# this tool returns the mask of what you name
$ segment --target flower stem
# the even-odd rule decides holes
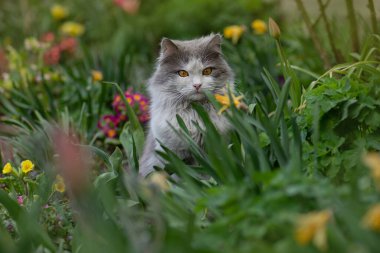
[[[315,47],[319,53],[324,65],[324,68],[327,69],[331,68],[331,64],[327,53],[323,47],[321,42],[314,28],[313,27],[311,20],[308,14],[302,1],[303,0],[295,0],[296,3],[301,12],[303,18],[308,30],[312,40]]]
[[[374,34],[378,34],[379,30],[378,32],[377,22],[376,13],[373,0],[368,0],[368,7],[370,11],[371,16],[371,20],[373,32]]]
[[[353,2],[352,0],[346,0],[347,13],[349,22],[350,24],[351,35],[352,43],[352,50],[355,52],[359,52],[359,39],[357,25],[354,7]]]
[[[297,76],[294,71],[290,66],[289,62],[283,49],[280,42],[279,38],[277,38],[276,41],[277,50],[280,58],[283,73],[286,78],[290,77],[291,79],[291,84],[289,93],[292,103],[293,108],[294,110],[299,107],[301,103],[302,87],[302,86]]]
[[[341,54],[337,48],[336,49],[335,41],[333,37],[331,26],[329,21],[328,21],[325,9],[326,7],[327,6],[322,3],[322,0],[318,0],[318,4],[320,9],[321,15],[321,17],[325,24],[325,28],[327,33],[329,42],[335,58],[336,62],[339,63],[343,62],[343,58]]]

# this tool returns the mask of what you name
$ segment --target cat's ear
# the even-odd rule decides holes
[[[174,44],[174,42],[167,38],[163,38],[161,42],[161,56],[165,57],[175,53],[178,51],[178,47]]]
[[[216,35],[212,35],[212,36],[208,44],[207,43],[207,48],[208,48],[219,53],[221,53],[222,36],[219,34],[214,34]]]

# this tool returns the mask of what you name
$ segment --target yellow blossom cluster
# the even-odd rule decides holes
[[[55,4],[51,7],[50,12],[52,16],[55,20],[61,20],[65,18],[69,15],[69,12],[67,8],[63,6],[58,4]]]
[[[70,21],[68,21],[63,24],[60,29],[63,34],[66,35],[73,37],[77,37],[83,34],[85,30],[84,26],[76,22]]]
[[[35,166],[32,161],[28,160],[23,160],[20,165],[21,171],[25,174],[27,174],[34,169]],[[5,164],[2,170],[2,173],[5,174],[9,174],[13,172],[17,172],[15,170],[9,162]]]
[[[231,39],[233,44],[237,44],[239,40],[242,36],[246,30],[246,27],[243,25],[232,25],[224,28],[224,32],[223,33],[225,38],[227,39]],[[252,29],[255,34],[260,35],[264,34],[268,31],[267,25],[264,21],[259,19],[256,19],[252,21],[251,26]]]

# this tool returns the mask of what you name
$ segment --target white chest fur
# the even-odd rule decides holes
[[[163,143],[168,148],[178,153],[184,153],[187,149],[187,143],[182,140],[175,132],[172,128],[179,130],[180,128],[176,116],[179,115],[182,119],[190,132],[192,139],[200,145],[202,145],[202,136],[201,132],[196,125],[197,123],[204,130],[204,125],[197,112],[190,106],[184,108],[174,107],[168,108],[163,104],[161,105],[156,105],[152,111],[151,126],[151,130],[154,137],[156,139]],[[214,107],[209,104],[203,105],[209,114],[211,120],[222,135],[229,130],[229,124],[225,117],[218,115]],[[159,148],[158,142],[155,148]]]

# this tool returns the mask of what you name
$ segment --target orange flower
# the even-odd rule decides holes
[[[365,215],[362,221],[363,226],[370,229],[375,231],[380,232],[380,203],[378,203],[370,208]]]
[[[218,112],[219,115],[229,108],[231,105],[230,97],[229,97],[228,93],[226,93],[222,95],[220,94],[215,94],[215,98],[222,106],[222,107]],[[247,106],[242,102],[240,101],[242,100],[244,96],[242,95],[241,95],[237,97],[232,94],[231,94],[233,102],[233,105],[237,108],[243,108]]]
[[[101,71],[94,70],[91,72],[92,76],[92,80],[95,82],[102,81],[103,79],[103,75]]]
[[[327,248],[326,229],[327,222],[328,222],[332,216],[332,212],[329,210],[322,210],[324,211],[310,213],[300,216],[297,221],[297,225],[295,233],[295,238],[296,242],[300,245],[308,245],[312,240],[316,247],[323,251]]]

